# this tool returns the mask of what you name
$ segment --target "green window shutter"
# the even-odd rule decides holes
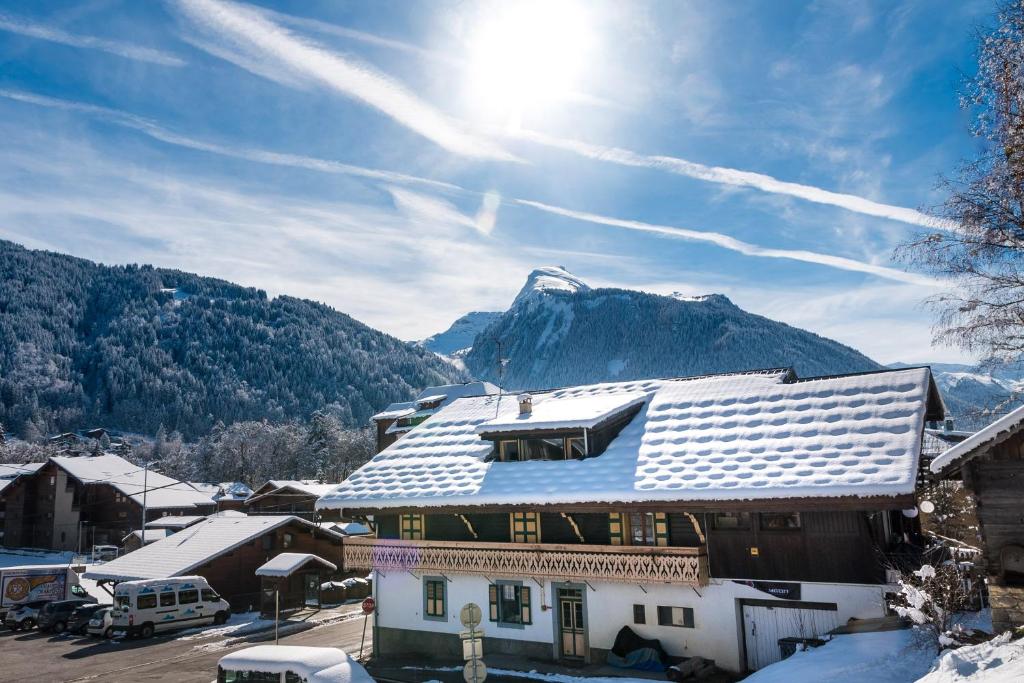
[[[623,513],[613,512],[609,514],[609,523],[610,545],[624,545],[624,522]]]
[[[523,624],[532,624],[531,607],[531,588],[528,586],[523,586],[520,588],[521,594],[521,618]]]
[[[494,622],[498,621],[498,589],[496,585],[492,584],[489,587],[489,620]]]
[[[662,512],[658,512],[654,514],[654,521],[655,541],[657,546],[669,546],[668,520],[667,514]]]

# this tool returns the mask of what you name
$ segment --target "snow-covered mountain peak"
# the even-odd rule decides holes
[[[517,296],[513,304],[514,305],[522,301],[531,300],[540,295],[556,292],[566,294],[590,291],[590,287],[578,277],[570,273],[561,266],[546,266],[533,270],[528,277],[526,283]]]

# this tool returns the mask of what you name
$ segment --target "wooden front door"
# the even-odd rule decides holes
[[[562,658],[577,659],[582,659],[586,657],[585,645],[586,639],[584,620],[584,607],[582,589],[559,588],[557,592],[559,621],[560,650]]]

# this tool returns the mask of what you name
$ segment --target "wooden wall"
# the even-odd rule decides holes
[[[1024,546],[1024,434],[1017,434],[993,448],[991,452],[968,462],[964,472],[964,481],[975,497],[980,531],[983,539],[985,568],[990,576],[999,577],[1002,573],[999,558],[1001,549],[1007,545]]]

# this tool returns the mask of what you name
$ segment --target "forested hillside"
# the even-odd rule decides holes
[[[408,399],[422,387],[464,379],[459,371],[427,351],[388,336],[322,304],[289,297],[268,298],[265,292],[183,272],[144,266],[106,266],[60,254],[29,250],[10,242],[0,241],[0,420],[13,433],[28,440],[53,432],[96,424],[153,435],[161,425],[192,440],[206,434],[218,422],[307,418],[314,410],[325,410],[347,426],[364,424],[371,414],[390,402]]]
[[[881,366],[854,349],[819,335],[744,311],[719,294],[700,297],[664,296],[620,289],[592,289],[572,274],[551,266],[534,271],[508,311],[497,318],[479,334],[465,359],[466,367],[478,378],[497,381],[497,341],[502,341],[503,383],[506,389],[534,389],[602,381],[681,376],[772,367],[794,367],[800,376],[873,370]]]

